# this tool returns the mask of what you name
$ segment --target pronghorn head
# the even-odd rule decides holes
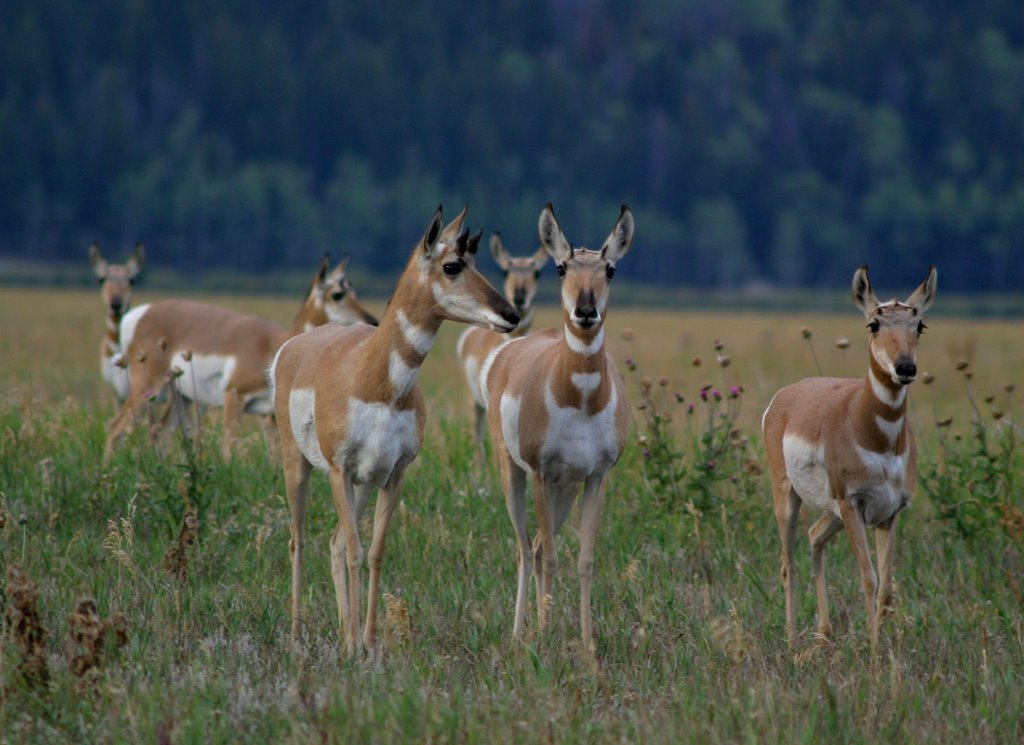
[[[561,295],[567,330],[589,336],[596,334],[602,327],[609,297],[610,281],[614,274],[616,262],[629,251],[634,235],[634,218],[628,206],[623,205],[618,220],[599,251],[595,251],[582,247],[573,247],[566,239],[559,226],[550,203],[541,211],[538,227],[541,245],[553,259],[562,284]]]
[[[490,245],[492,256],[504,273],[504,290],[506,298],[511,301],[520,315],[525,317],[531,309],[535,298],[541,269],[547,261],[548,257],[546,250],[541,246],[531,257],[514,257],[509,254],[502,241],[499,233],[495,232],[491,238]]]
[[[89,248],[90,264],[101,286],[101,294],[108,313],[113,319],[119,319],[130,307],[133,292],[132,287],[136,278],[141,271],[144,261],[144,247],[142,243],[136,244],[133,256],[124,264],[110,264],[102,256],[99,244],[94,241]]]
[[[449,225],[442,227],[442,209],[439,205],[415,253],[418,258],[420,281],[429,285],[438,313],[442,318],[477,325],[503,334],[515,329],[520,319],[519,314],[484,277],[474,265],[482,230],[471,236],[463,225],[468,206],[463,209]]]
[[[346,277],[348,259],[347,255],[333,270],[329,271],[329,257],[325,255],[314,283],[313,290],[317,303],[322,306],[327,317],[332,322],[348,325],[360,322],[375,326],[379,324],[377,319],[360,303],[354,290]]]
[[[872,289],[865,264],[855,272],[852,285],[852,292],[855,303],[867,317],[870,334],[869,348],[873,364],[897,386],[907,385],[913,382],[917,375],[916,350],[920,337],[925,327],[923,316],[935,298],[937,275],[934,265],[930,267],[926,278],[904,303],[894,299],[884,303],[879,302]]]

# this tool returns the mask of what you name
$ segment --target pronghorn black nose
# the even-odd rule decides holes
[[[898,361],[895,365],[895,371],[898,377],[913,379],[916,375],[917,369],[915,363],[910,361]]]
[[[526,302],[526,292],[523,290],[516,290],[513,295],[513,302],[517,308],[521,308],[525,306]]]
[[[119,299],[110,301],[110,308],[113,313],[118,314],[121,312],[123,305],[122,301]]]
[[[578,305],[575,312],[577,318],[582,321],[594,321],[598,316],[596,308],[592,305]]]
[[[514,327],[517,326],[520,320],[520,314],[513,309],[512,310],[501,313],[502,318]]]

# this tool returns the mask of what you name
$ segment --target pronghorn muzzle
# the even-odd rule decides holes
[[[915,361],[911,358],[899,358],[894,365],[894,370],[900,384],[907,385],[913,382],[917,374],[917,369]]]

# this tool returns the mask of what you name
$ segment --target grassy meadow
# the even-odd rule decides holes
[[[429,420],[427,441],[407,473],[402,503],[390,529],[382,579],[382,658],[341,659],[327,542],[335,521],[325,477],[314,475],[308,520],[304,645],[289,644],[288,515],[280,466],[269,455],[256,422],[246,421],[239,458],[220,461],[216,412],[203,421],[203,441],[188,449],[177,438],[161,454],[137,433],[106,466],[100,460],[114,401],[98,375],[103,311],[97,291],[0,290],[0,571],[8,610],[34,596],[38,617],[22,614],[0,636],[0,742],[560,742],[1011,742],[1024,740],[1024,527],[1018,393],[1024,368],[1021,322],[974,321],[942,315],[942,288],[918,354],[918,367],[935,378],[912,387],[911,413],[920,448],[919,487],[897,530],[895,614],[886,619],[877,656],[868,647],[859,578],[846,537],[838,535],[827,551],[833,642],[815,639],[815,602],[805,530],[798,541],[798,647],[792,654],[785,641],[777,536],[759,430],[760,414],[778,387],[811,374],[860,376],[866,368],[866,330],[856,308],[836,315],[642,311],[612,306],[607,341],[623,371],[634,403],[635,429],[612,479],[597,546],[594,585],[595,658],[579,645],[575,518],[562,530],[552,633],[511,641],[516,553],[494,466],[477,471],[462,378],[453,351],[461,327],[447,323],[422,371]],[[203,298],[289,322],[301,299]],[[543,309],[537,327],[559,322],[556,309]],[[189,495],[199,522],[185,521],[184,495]],[[78,601],[94,597],[98,617]],[[26,647],[24,624],[38,630]],[[157,298],[142,290],[135,305]]]

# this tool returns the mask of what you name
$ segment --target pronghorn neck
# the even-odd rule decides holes
[[[870,355],[869,365],[866,382],[872,399],[880,406],[895,414],[906,411],[908,386],[895,384],[890,375],[874,356]]]
[[[105,319],[104,348],[106,356],[110,357],[116,355],[120,350],[119,330],[120,326],[120,322],[123,315],[108,308]]]
[[[583,331],[572,326],[571,322],[566,318],[562,343],[560,347],[555,379],[550,384],[555,401],[562,407],[570,406],[579,409],[586,409],[588,414],[595,414],[606,406],[609,382],[607,359],[604,348],[604,329],[602,324],[595,330]]]
[[[524,310],[517,327],[507,335],[511,338],[525,336],[530,330],[532,324],[534,313],[533,308],[529,307]]]
[[[293,321],[289,330],[289,336],[300,334],[327,323],[329,319],[323,306],[323,302],[317,299],[315,292],[311,291]]]
[[[859,426],[855,427],[857,443],[867,451],[879,453],[888,452],[897,453],[902,452],[905,446],[905,422],[908,406],[908,386],[897,386],[872,356],[864,385],[854,406],[854,415]]]
[[[439,312],[429,283],[421,281],[415,256],[399,280],[398,286],[382,317],[379,325],[365,343],[365,364],[359,377],[373,387],[369,400],[394,403],[408,395],[417,383],[419,369],[434,343],[443,318]]]

